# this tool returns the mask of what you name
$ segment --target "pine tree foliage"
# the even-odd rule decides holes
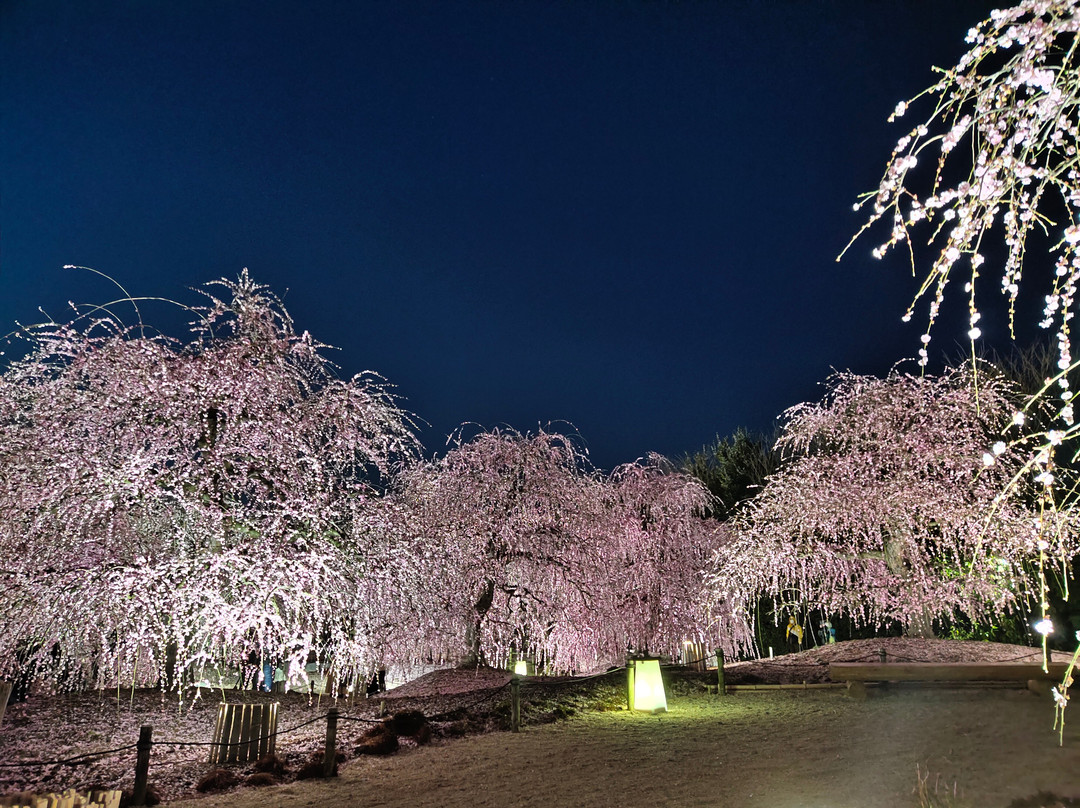
[[[776,470],[780,455],[773,449],[774,439],[739,428],[732,436],[722,438],[718,436],[714,441],[697,452],[684,457],[680,465],[683,471],[699,479],[717,499],[714,515],[722,521],[728,519],[734,512],[739,503],[755,496],[760,492],[768,477]]]

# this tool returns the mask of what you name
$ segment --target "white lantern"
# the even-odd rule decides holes
[[[632,659],[628,661],[628,692],[630,709],[651,712],[663,712],[667,711],[666,695],[661,674],[659,659]]]

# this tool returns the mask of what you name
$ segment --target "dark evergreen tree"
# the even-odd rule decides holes
[[[684,457],[679,465],[684,472],[698,478],[719,501],[713,514],[721,521],[728,520],[740,502],[753,497],[762,489],[768,477],[779,467],[780,455],[774,448],[774,439],[761,434],[753,433],[740,426],[730,438],[717,436],[715,440],[695,453]]]

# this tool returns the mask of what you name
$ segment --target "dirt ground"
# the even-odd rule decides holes
[[[888,690],[873,690],[866,701],[851,700],[840,690],[741,692],[721,698],[703,694],[675,697],[668,714],[652,715],[617,712],[585,713],[555,724],[468,737],[409,750],[387,759],[359,759],[347,763],[336,780],[298,783],[169,804],[174,808],[247,808],[317,806],[412,808],[421,800],[447,808],[510,806],[605,808],[628,804],[712,808],[868,808],[918,805],[916,791],[921,773],[944,806],[955,785],[959,798],[951,804],[995,808],[1043,790],[1066,796],[1080,796],[1080,719],[1066,726],[1064,747],[1057,747],[1052,703],[1021,690]]]
[[[584,681],[526,679],[522,687],[524,728],[518,733],[507,732],[509,676],[504,670],[438,671],[392,691],[383,699],[339,704],[343,714],[357,719],[340,723],[337,748],[347,757],[331,780],[293,780],[298,767],[322,747],[327,702],[292,693],[282,701],[280,728],[312,722],[279,738],[279,752],[291,773],[279,777],[280,784],[198,796],[194,785],[210,771],[205,746],[155,746],[149,780],[172,808],[249,808],[319,806],[413,808],[421,801],[448,808],[515,806],[602,808],[630,804],[722,808],[864,808],[929,805],[956,808],[1029,808],[1080,805],[1080,718],[1067,712],[1063,746],[1058,747],[1053,699],[1021,689],[996,687],[922,688],[894,685],[871,689],[866,700],[851,699],[843,689],[738,690],[721,697],[705,689],[716,674],[668,670],[669,712],[653,715],[624,710],[623,672]],[[149,690],[116,700],[97,694],[39,698],[11,707],[0,728],[0,791],[52,790],[93,784],[130,788],[133,752],[128,749],[81,766],[40,765],[37,761],[130,744],[140,723],[155,723],[155,739],[203,740],[212,727],[217,697],[179,706],[169,697]],[[1031,648],[985,643],[893,639],[847,642],[768,660],[727,665],[728,684],[827,682],[828,661],[876,660],[882,648],[897,661],[1000,661],[1038,658]],[[417,708],[432,719],[433,739],[425,746],[408,742],[392,757],[357,756],[355,749],[384,706],[387,713]],[[1064,800],[1034,797],[1050,791]]]

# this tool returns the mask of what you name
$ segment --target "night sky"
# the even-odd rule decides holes
[[[834,259],[863,220],[850,209],[858,194],[875,186],[902,126],[885,122],[894,105],[932,83],[931,65],[951,66],[965,49],[963,35],[995,5],[973,0],[807,0],[734,2],[611,0],[429,2],[0,0],[0,335],[22,323],[68,318],[67,301],[104,303],[118,294],[102,277],[61,267],[79,264],[107,273],[132,293],[197,302],[190,288],[245,268],[283,298],[298,327],[333,345],[342,376],[370,368],[384,375],[426,425],[421,436],[430,451],[444,451],[446,436],[465,421],[489,427],[578,429],[599,467],[607,468],[654,451],[677,457],[741,426],[768,431],[785,407],[817,397],[831,368],[878,374],[917,351],[925,317],[900,323],[915,287],[905,260],[874,261],[866,238],[838,265]],[[169,333],[182,334],[183,317],[169,306],[149,307],[143,317]],[[965,325],[939,333],[934,343],[955,353]],[[992,340],[1005,323],[982,322]]]

